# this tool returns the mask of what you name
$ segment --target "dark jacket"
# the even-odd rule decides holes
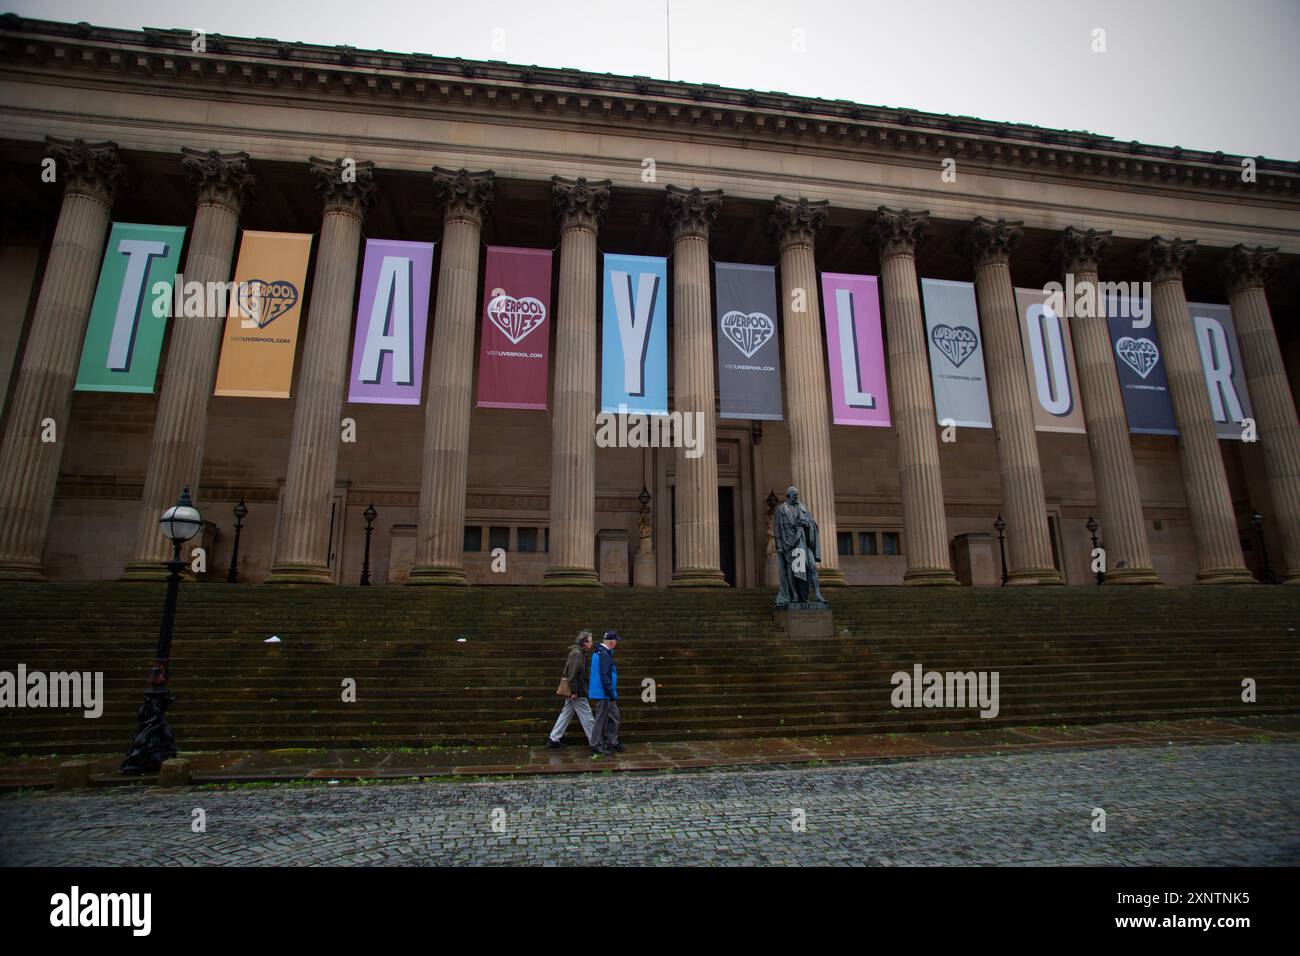
[[[568,678],[571,691],[581,698],[587,698],[588,692],[589,659],[580,646],[575,644],[571,646],[564,669],[563,676]]]
[[[617,669],[614,663],[614,652],[598,642],[594,648],[588,695],[591,699],[618,699],[617,686]]]

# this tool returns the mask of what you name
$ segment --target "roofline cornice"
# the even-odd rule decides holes
[[[932,162],[948,157],[993,168],[1028,170],[1095,181],[1124,181],[1256,197],[1263,201],[1300,197],[1300,163],[1118,141],[1106,136],[908,110],[680,82],[505,63],[207,34],[207,52],[194,53],[190,30],[146,28],[138,31],[24,18],[5,13],[0,22],[0,75],[49,73],[183,84],[195,92],[261,89],[310,97],[344,95],[426,106],[480,107],[506,116],[568,116],[581,122],[634,123],[675,132],[698,131],[750,141],[757,135],[774,144],[804,145]],[[1254,160],[1256,182],[1243,182],[1242,163]]]

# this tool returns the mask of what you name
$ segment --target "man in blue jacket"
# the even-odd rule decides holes
[[[597,758],[612,752],[622,752],[624,748],[617,738],[620,719],[617,688],[617,669],[614,663],[614,652],[618,646],[619,635],[613,630],[604,633],[602,643],[595,646],[591,663],[588,693],[589,699],[595,703],[595,718],[591,737],[592,757]]]

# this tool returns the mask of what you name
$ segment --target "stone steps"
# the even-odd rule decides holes
[[[628,739],[666,740],[952,730],[973,727],[1300,711],[1300,588],[1087,589],[837,589],[831,593],[837,635],[819,641],[781,639],[773,629],[770,592],[577,591],[476,587],[462,591],[394,588],[286,588],[187,584],[182,587],[174,644],[171,723],[183,749],[537,743],[560,705],[553,691],[567,646],[576,630],[616,628],[629,637],[618,653]],[[87,721],[78,712],[24,709],[0,711],[0,750],[10,753],[123,751],[132,734],[156,635],[163,591],[159,584],[0,585],[0,669],[93,670],[105,673],[105,716]],[[893,709],[889,675],[919,663],[928,671],[999,671],[1000,714],[989,722],[974,710]],[[351,705],[339,700],[343,677],[357,679],[359,700]],[[1240,679],[1258,681],[1259,704],[1240,702]],[[643,676],[658,682],[658,701],[652,705],[639,700]],[[281,634],[282,645],[261,643],[271,633]]]

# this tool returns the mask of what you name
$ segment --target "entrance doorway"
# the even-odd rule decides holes
[[[731,587],[736,587],[736,559],[734,505],[734,489],[729,486],[722,486],[718,488],[719,546],[720,566],[727,584]]]

